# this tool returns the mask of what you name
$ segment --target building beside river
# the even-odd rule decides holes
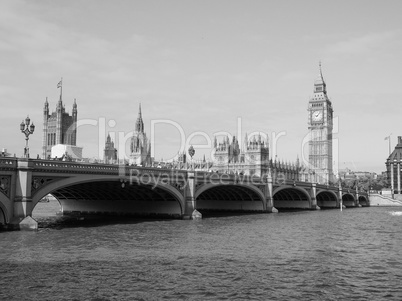
[[[269,144],[267,139],[266,141],[259,135],[248,137],[246,133],[243,146],[241,147],[237,139],[234,135],[231,142],[229,137],[224,138],[222,142],[218,143],[216,138],[214,142],[214,152],[213,150],[214,161],[212,170],[221,173],[253,175],[261,177],[269,174],[275,179],[279,178],[296,181],[309,181],[309,174],[307,168],[301,165],[298,159],[294,163],[285,162],[281,162],[275,159],[273,160],[269,158]]]
[[[398,142],[394,150],[389,156],[386,161],[387,175],[389,181],[390,181],[392,193],[397,195],[401,195],[402,198],[402,181],[401,177],[402,159],[402,136],[398,136]]]
[[[312,181],[321,184],[328,184],[334,180],[333,169],[333,151],[332,147],[333,131],[333,110],[332,103],[327,94],[326,84],[323,77],[320,62],[319,75],[314,84],[314,95],[309,99],[308,111],[309,147],[309,167],[312,172]]]
[[[151,145],[148,139],[144,129],[144,123],[142,118],[141,105],[140,103],[139,107],[138,116],[136,121],[135,128],[132,138],[131,137],[130,150],[131,152],[129,162],[136,165],[143,166],[149,166],[151,163]]]
[[[49,111],[49,103],[47,97],[44,105],[43,116],[43,133],[42,156],[43,159],[54,158],[58,157],[59,158],[65,155],[70,156],[75,159],[82,159],[82,147],[76,147],[77,135],[77,104],[75,99],[74,101],[71,115],[67,112],[62,100],[62,93],[56,106],[56,110],[52,112]]]

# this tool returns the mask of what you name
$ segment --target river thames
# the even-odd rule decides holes
[[[33,214],[40,226],[38,232],[0,232],[0,300],[252,300],[402,300],[402,208],[382,207],[278,213],[212,217],[194,221],[172,220],[103,221],[87,219],[80,220],[54,215],[59,210],[58,203],[39,203]]]

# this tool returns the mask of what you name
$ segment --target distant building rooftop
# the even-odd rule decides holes
[[[398,136],[398,143],[395,148],[393,152],[390,155],[387,160],[387,162],[390,161],[394,161],[398,162],[402,161],[402,136]]]
[[[7,157],[12,155],[6,151],[8,150],[4,148],[3,149],[2,147],[2,151],[0,153],[0,157]]]

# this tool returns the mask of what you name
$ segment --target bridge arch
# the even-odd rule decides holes
[[[301,187],[293,186],[281,186],[274,189],[273,194],[273,206],[280,211],[285,209],[311,209],[311,198],[307,190]]]
[[[360,195],[358,199],[358,203],[362,206],[366,206],[365,207],[370,205],[369,202],[368,198],[365,196]]]
[[[346,207],[354,207],[356,206],[356,202],[355,197],[354,195],[348,192],[342,195],[342,204]]]
[[[60,203],[64,213],[78,212],[88,214],[114,214],[147,215],[167,215],[178,217],[184,215],[184,197],[178,189],[166,184],[159,184],[151,179],[145,184],[140,184],[136,182],[131,183],[127,181],[121,182],[120,178],[115,176],[108,176],[81,175],[54,180],[37,190],[32,197],[34,208],[39,200],[50,193],[57,198]]]
[[[236,183],[238,184],[218,184],[210,183],[199,186],[195,193],[195,197],[197,210],[214,211],[265,211],[266,209],[265,195],[259,188],[253,185]]]
[[[10,221],[9,210],[7,210],[7,204],[11,203],[10,202],[10,201],[6,196],[1,193],[0,194],[0,226],[3,225],[8,224]]]
[[[338,195],[333,191],[329,190],[319,190],[318,192],[317,190],[316,196],[317,206],[319,206],[321,208],[337,208],[339,205]]]
[[[7,213],[7,211],[4,205],[0,203],[0,228],[8,223],[9,221]]]

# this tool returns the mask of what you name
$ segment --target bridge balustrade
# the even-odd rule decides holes
[[[102,165],[86,163],[66,162],[44,161],[34,161],[33,166],[39,169],[56,170],[69,170],[73,171],[78,169],[79,170],[102,171],[117,171],[119,167],[118,166],[114,166]]]
[[[17,166],[17,159],[15,158],[0,157],[0,168],[16,168]]]

